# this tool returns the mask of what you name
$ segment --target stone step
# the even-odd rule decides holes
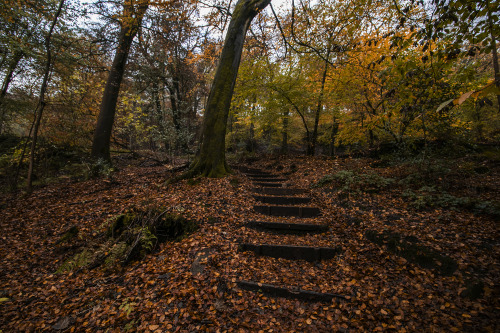
[[[276,175],[268,173],[249,173],[245,176],[252,178],[273,178],[277,177]]]
[[[270,173],[261,169],[246,167],[238,167],[238,169],[240,172],[248,174],[249,173],[258,173],[256,174],[265,173]]]
[[[299,195],[307,192],[308,191],[304,189],[294,188],[278,188],[266,187],[262,187],[260,188],[253,188],[252,191],[256,193],[270,195],[279,195],[277,196],[286,195]]]
[[[317,247],[302,246],[282,245],[258,244],[252,244],[244,243],[239,245],[239,251],[253,251],[256,255],[265,256],[276,258],[281,258],[291,260],[305,260],[311,262],[331,259],[337,256],[341,251],[340,247],[335,248]]]
[[[247,226],[255,228],[275,231],[284,232],[304,233],[319,232],[324,232],[328,231],[328,226],[319,224],[288,223],[273,222],[257,221],[250,221],[246,223]]]
[[[320,209],[316,207],[307,207],[285,206],[271,206],[255,205],[254,210],[259,213],[266,215],[275,216],[286,216],[307,217],[314,217],[320,214]]]
[[[283,186],[283,184],[281,183],[262,182],[255,182],[253,183],[255,186],[266,187],[271,187],[278,188]]]
[[[267,178],[263,178],[249,177],[250,180],[254,182],[283,182],[287,180],[288,179],[282,178],[270,178],[272,177]]]
[[[305,204],[310,202],[312,198],[306,197],[300,197],[278,196],[268,196],[254,195],[253,197],[258,201],[264,203],[278,205],[286,205]]]
[[[304,301],[315,302],[331,302],[332,300],[336,300],[336,302],[349,301],[349,300],[346,296],[328,293],[322,293],[311,291],[299,289],[279,287],[274,285],[254,282],[250,281],[237,281],[237,286],[241,289],[249,291],[257,292],[261,292],[266,295],[274,297],[281,297],[291,299],[295,299]]]

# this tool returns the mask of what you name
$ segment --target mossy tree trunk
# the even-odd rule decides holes
[[[149,0],[124,0],[123,6],[124,6],[123,14],[119,36],[119,42],[109,74],[105,88],[96,127],[94,134],[91,155],[94,160],[101,159],[110,162],[110,142],[119,92],[129,53],[132,42],[140,27],[144,15],[149,5]]]
[[[221,57],[210,92],[206,107],[202,128],[201,140],[199,150],[186,176],[200,175],[210,177],[221,177],[229,172],[225,158],[225,142],[226,126],[232,97],[241,57],[245,36],[252,19],[272,1],[270,0],[238,0],[232,15],[222,52]]]

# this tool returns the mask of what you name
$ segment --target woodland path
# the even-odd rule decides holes
[[[266,216],[274,216],[304,218],[312,218],[321,214],[320,208],[310,205],[311,197],[299,195],[307,195],[307,190],[290,186],[286,179],[260,169],[243,168],[239,169],[253,182],[254,199],[260,203],[254,206],[254,211],[263,215],[263,220],[257,221],[247,221],[246,226],[270,233],[283,234],[308,235],[329,232],[329,227],[323,224],[295,222],[276,222],[266,221]],[[317,262],[334,258],[342,251],[341,247],[330,247],[302,246],[294,244],[271,244],[258,242],[243,242],[239,244],[239,251],[251,251],[257,256],[265,256],[278,259],[295,260],[303,260],[309,262]],[[299,299],[299,300],[316,302],[347,301],[345,296],[329,293],[324,293],[287,286],[280,286],[272,284],[240,280],[236,283],[242,289],[259,292],[272,296]]]

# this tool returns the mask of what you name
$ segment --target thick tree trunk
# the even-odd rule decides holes
[[[3,127],[6,110],[4,104],[4,100],[6,95],[8,91],[9,86],[13,78],[14,73],[19,63],[24,56],[24,52],[21,50],[16,50],[9,64],[6,75],[2,84],[0,95],[0,134],[4,133],[3,132]]]
[[[210,177],[221,177],[228,173],[228,169],[225,159],[225,143],[226,125],[232,96],[240,62],[246,32],[253,18],[272,1],[270,0],[238,0],[232,15],[220,60],[210,92],[206,107],[202,128],[202,136],[199,151],[186,176],[199,174]]]
[[[124,7],[124,17],[119,36],[119,42],[105,88],[93,140],[92,151],[91,155],[93,159],[101,159],[110,162],[110,142],[120,87],[132,42],[140,27],[144,15],[148,7],[149,0],[139,0],[140,3],[135,10],[134,5],[135,0],[125,0]]]
[[[34,169],[36,147],[39,129],[44,109],[46,104],[45,100],[45,96],[49,79],[50,72],[52,64],[51,41],[52,35],[59,17],[62,11],[62,9],[65,0],[60,0],[56,13],[53,19],[47,36],[45,40],[45,45],[47,56],[45,70],[40,92],[39,100],[37,108],[35,111],[35,120],[33,132],[33,138],[31,144],[30,157],[27,180],[27,189],[28,193],[32,193],[33,167]]]

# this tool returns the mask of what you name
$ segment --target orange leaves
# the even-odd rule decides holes
[[[282,332],[377,331],[416,332],[429,330],[463,332],[469,327],[492,327],[496,303],[494,288],[499,273],[490,249],[481,247],[496,232],[492,220],[455,211],[448,220],[434,220],[438,211],[412,212],[391,192],[361,195],[340,201],[336,193],[318,189],[310,190],[315,202],[322,207],[323,215],[306,221],[328,223],[330,230],[326,233],[305,236],[268,234],[243,226],[246,220],[260,218],[250,210],[253,202],[247,190],[250,186],[242,176],[235,189],[227,180],[203,179],[198,185],[188,185],[184,182],[158,187],[168,175],[164,167],[144,168],[125,167],[113,177],[114,183],[105,185],[100,180],[60,185],[49,185],[29,198],[9,201],[0,218],[0,227],[3,232],[0,253],[7,253],[0,281],[0,299],[9,299],[0,304],[1,326],[6,331],[50,330],[62,318],[71,318],[72,326],[67,331],[124,331],[125,327],[142,332],[171,332],[182,329],[193,331],[223,331]],[[119,213],[131,204],[140,205],[142,201],[160,203],[174,210],[201,220],[199,231],[177,242],[163,244],[157,252],[116,272],[93,268],[62,274],[50,274],[74,251],[53,245],[69,224],[79,224],[83,240],[78,239],[68,246],[78,246],[91,236],[107,218]],[[364,235],[365,229],[390,230],[418,238],[420,243],[450,252],[461,260],[461,265],[473,272],[473,267],[485,267],[484,294],[474,301],[460,296],[468,287],[466,278],[460,270],[449,276],[441,276],[401,258],[368,241]],[[285,244],[340,245],[344,250],[338,258],[317,263],[298,262],[255,256],[249,253],[238,253],[236,244],[239,239]],[[273,297],[238,289],[236,281],[243,278],[295,288],[342,294],[349,297],[349,302],[311,303]],[[286,171],[293,162],[298,170],[287,177],[300,184],[311,184],[334,170],[367,168],[368,160],[343,160],[305,159],[297,157],[278,160]],[[197,280],[190,271],[198,252],[208,248],[214,250],[204,262],[205,268]],[[270,165],[273,161],[263,161],[263,166]],[[38,207],[36,213],[26,207]],[[123,198],[130,193],[135,193],[134,197]]]

